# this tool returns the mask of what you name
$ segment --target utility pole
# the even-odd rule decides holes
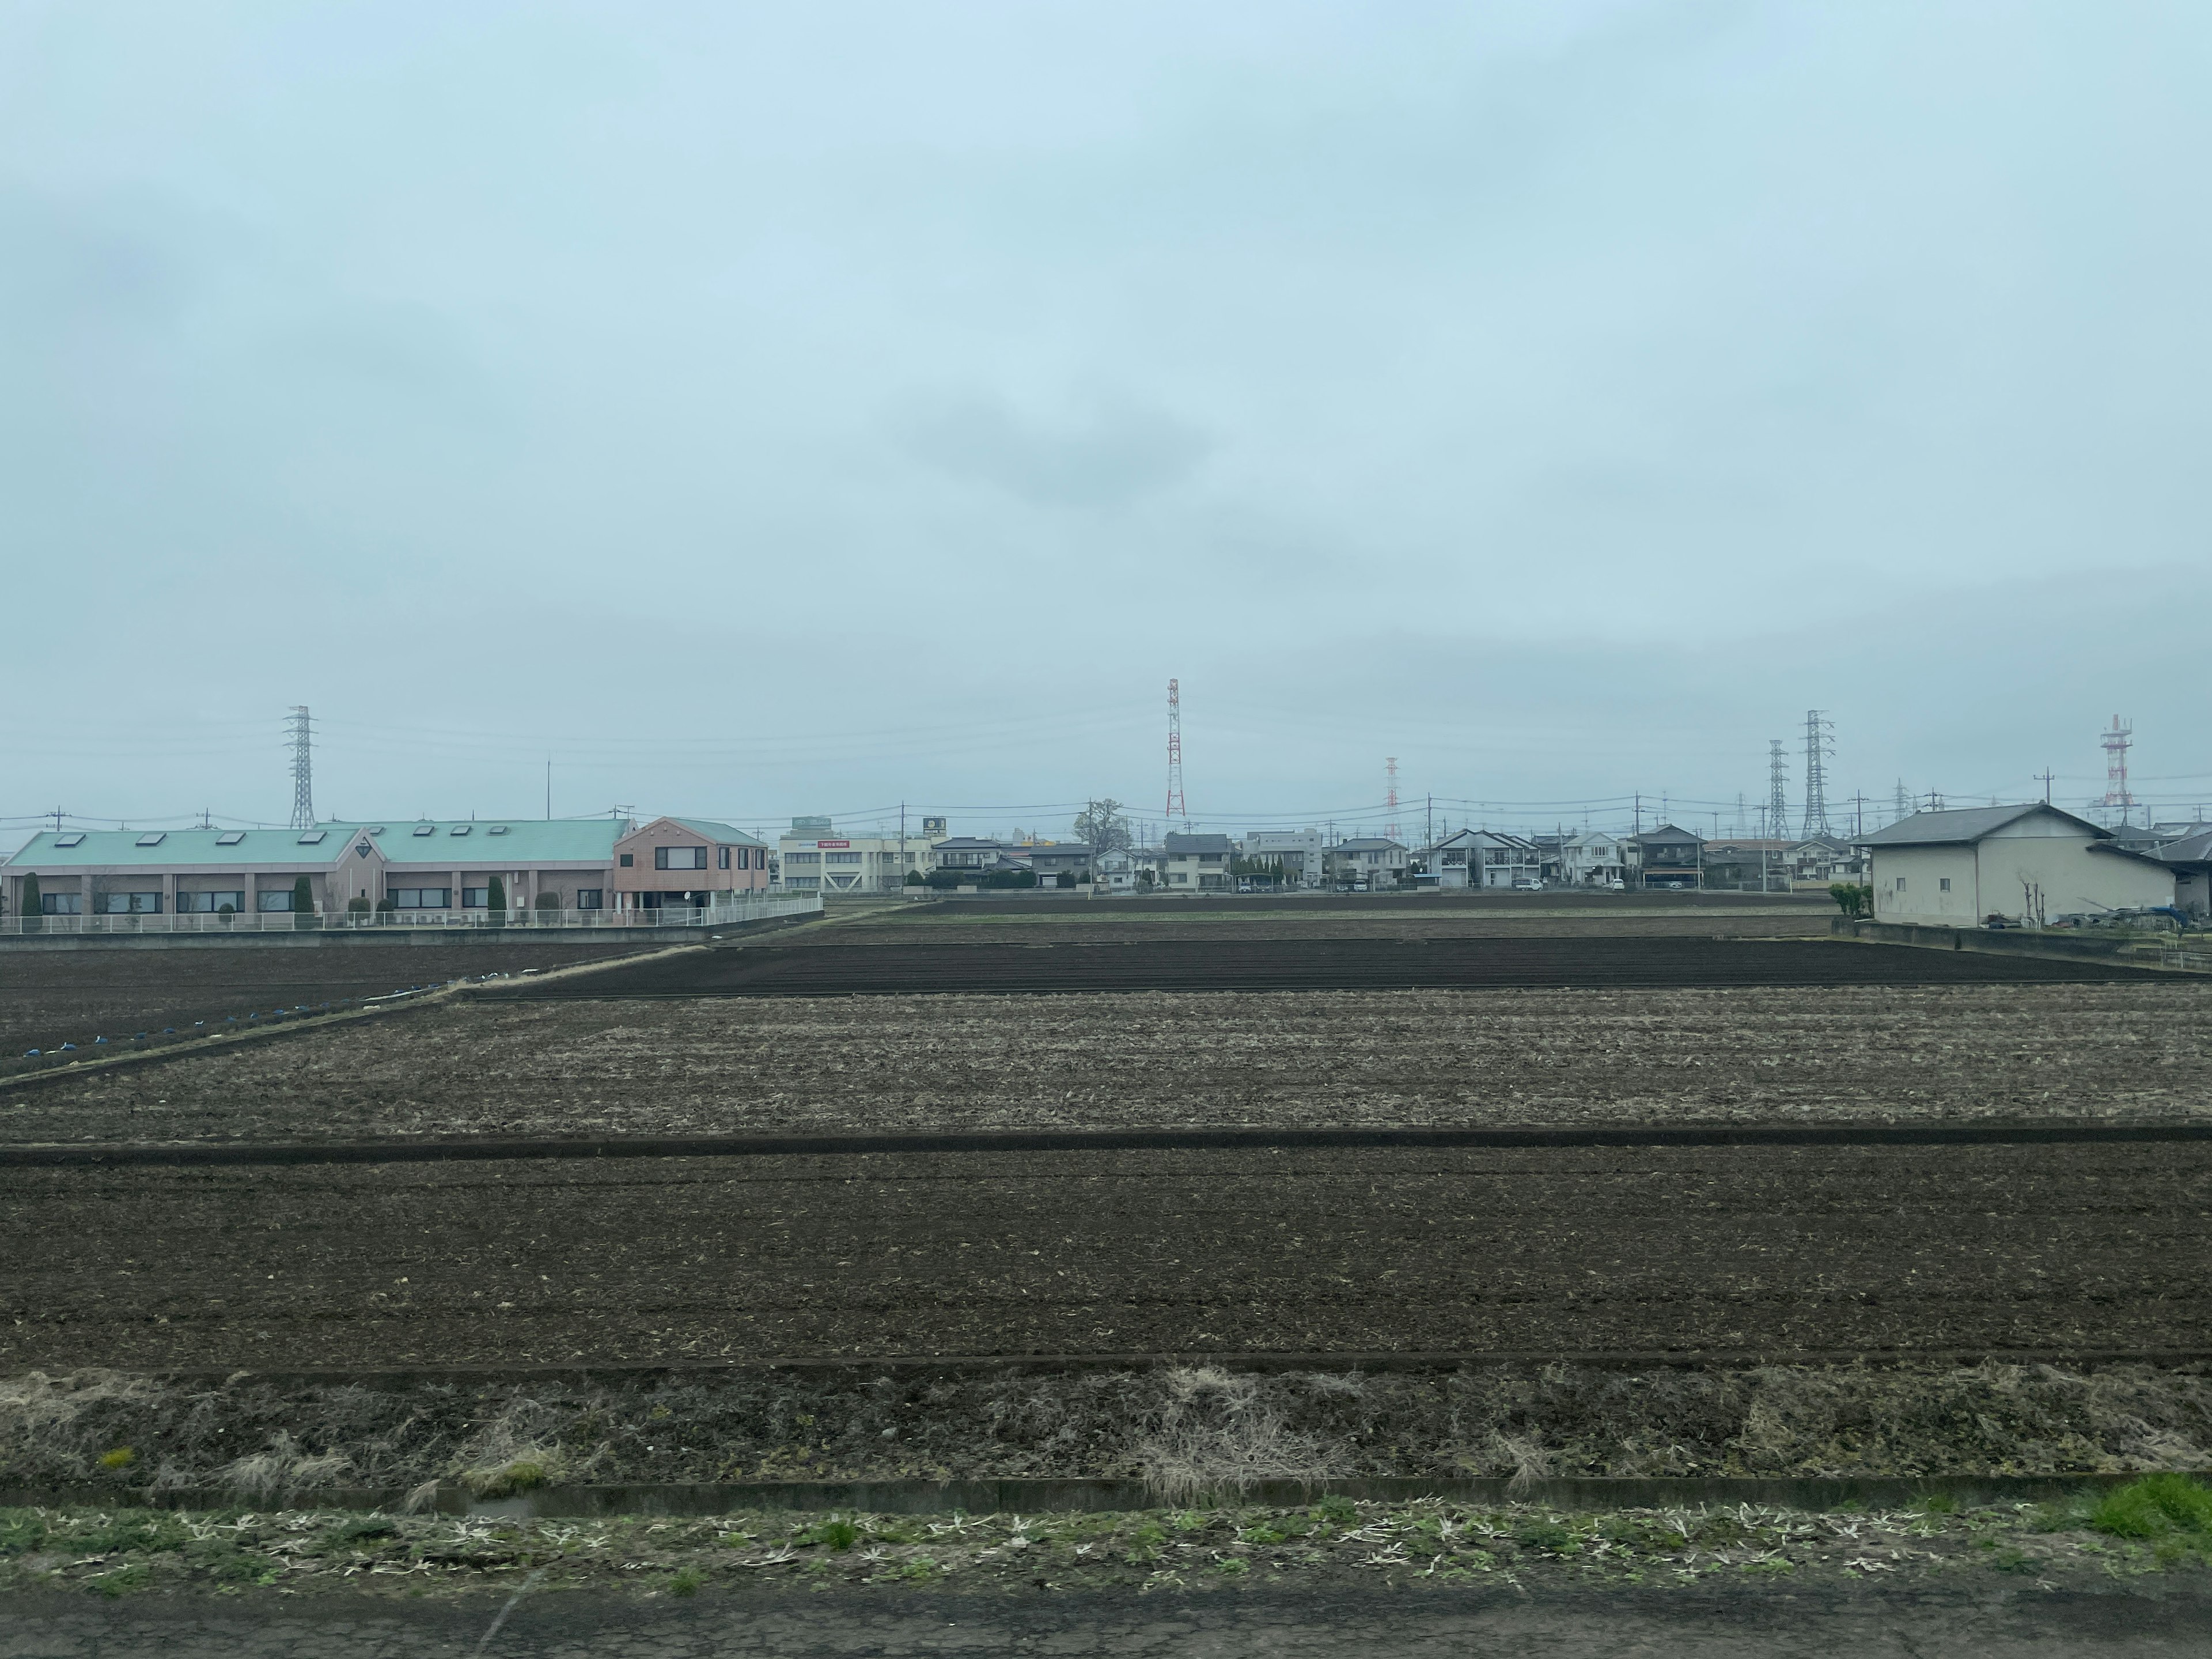
[[[552,818],[551,807],[551,783],[552,763],[549,753],[545,767],[545,818],[549,821]]]
[[[2055,781],[2054,772],[2047,764],[2045,773],[2034,775],[2043,782],[2045,788],[2045,799],[2046,805],[2052,802],[2052,786]]]
[[[1426,808],[1425,836],[1426,848],[1432,852],[1435,846],[1433,796],[1431,793],[1426,799]]]
[[[907,804],[902,801],[900,808],[900,831],[899,877],[900,890],[903,893],[908,856],[907,842]]]
[[[1634,835],[1641,836],[1641,798],[1639,790],[1634,793]]]
[[[55,833],[59,834],[64,827],[64,809],[58,805],[52,812],[54,822]]]

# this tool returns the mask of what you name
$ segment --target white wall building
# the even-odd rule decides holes
[[[1921,811],[1863,838],[1870,854],[1876,921],[1937,926],[1976,927],[1992,915],[2030,926],[2068,915],[2093,915],[2173,905],[2176,872],[2158,859],[2118,848],[2113,832],[2046,804]]]
[[[1248,860],[1280,860],[1284,868],[1284,884],[1286,888],[1316,888],[1323,885],[1326,836],[1316,828],[1299,830],[1269,830],[1249,832],[1239,843],[1239,856]]]
[[[780,839],[778,848],[780,884],[785,891],[836,893],[879,893],[902,890],[908,871],[917,871],[926,877],[933,866],[930,843],[919,837],[836,836],[826,833],[827,821],[811,820]]]

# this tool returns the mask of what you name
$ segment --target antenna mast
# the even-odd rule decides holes
[[[2121,812],[2121,823],[2127,824],[2130,809],[2136,804],[2129,790],[2127,757],[2132,741],[2132,722],[2115,714],[2111,728],[2100,735],[2100,743],[2106,752],[2108,787],[2099,805],[2106,808],[2118,807]]]
[[[1833,723],[1820,710],[1808,710],[1805,727],[1806,789],[1803,830],[1804,839],[1830,836],[1832,832],[1825,802],[1826,762],[1833,756]]]
[[[1186,820],[1186,832],[1188,827],[1183,781],[1178,679],[1171,678],[1168,684],[1168,775],[1165,816],[1171,820],[1180,817]]]
[[[294,794],[290,828],[303,830],[313,828],[316,821],[313,799],[312,779],[312,724],[307,706],[294,706],[287,724],[291,749]]]

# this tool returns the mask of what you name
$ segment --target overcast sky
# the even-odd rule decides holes
[[[795,812],[951,811],[959,830],[1065,829],[1071,803],[1110,793],[1159,817],[1168,678],[1181,679],[1189,810],[1208,828],[1358,817],[1386,787],[1495,823],[1622,821],[1635,790],[1705,830],[1765,789],[1767,739],[1799,738],[1808,707],[1835,719],[1834,794],[2027,798],[2047,764],[2069,805],[2102,791],[2099,727],[2131,716],[2146,794],[2212,800],[2206,387],[2212,386],[2212,6],[2176,3],[1140,4],[0,3],[0,819],[283,819],[291,798],[278,727],[290,704],[315,712],[317,804],[326,816],[525,815],[586,813],[619,804],[772,825]]]

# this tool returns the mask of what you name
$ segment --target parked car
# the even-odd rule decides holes
[[[1516,880],[1513,884],[1516,890],[1540,891],[1543,888],[1540,880],[1531,878],[1521,878]]]
[[[1607,890],[1614,891],[1625,891],[1626,887],[1624,880],[1620,878],[1613,878],[1606,884]]]

